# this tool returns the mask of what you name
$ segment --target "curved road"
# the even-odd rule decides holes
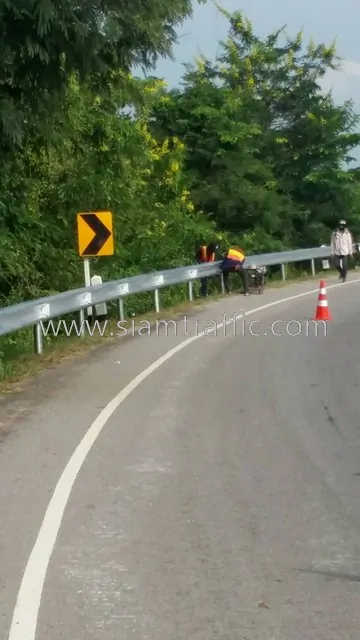
[[[211,305],[184,323],[150,336],[118,340],[85,358],[59,366],[0,405],[2,437],[0,447],[0,637],[9,640],[131,640],[358,640],[360,623],[360,280],[339,285],[331,278],[327,291],[333,320],[325,327],[308,327],[316,307],[317,283],[298,284],[249,298],[235,297]],[[272,304],[237,322],[214,333],[214,324],[232,319],[233,314]],[[207,325],[209,334],[179,347],[194,332],[196,320],[198,334]],[[173,355],[158,361],[172,348]]]

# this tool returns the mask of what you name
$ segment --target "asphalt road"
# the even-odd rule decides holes
[[[214,334],[213,325],[238,313],[317,289],[317,283],[302,284],[248,298],[236,297],[214,304],[188,320],[187,333],[204,329],[206,319],[210,335],[194,340],[139,378],[131,393],[127,385],[144,370],[185,339],[183,323],[151,336],[119,340],[86,358],[58,366],[0,405],[0,624],[0,638],[6,640],[146,640],[359,640],[360,622],[360,282],[327,288],[332,319],[326,330],[307,326],[315,311],[317,292],[266,308],[238,322],[235,336],[232,324]],[[10,635],[10,628],[20,584],[22,588]],[[124,394],[108,404],[124,388]],[[71,456],[87,432],[88,436]]]

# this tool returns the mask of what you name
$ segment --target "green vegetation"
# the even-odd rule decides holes
[[[356,130],[358,119],[350,102],[337,107],[331,94],[321,93],[320,83],[327,70],[337,67],[335,47],[303,43],[301,34],[287,40],[281,30],[261,40],[254,33],[251,25],[240,13],[228,14],[229,33],[215,62],[201,59],[185,70],[182,87],[170,91],[162,80],[152,77],[142,80],[131,73],[135,65],[151,70],[160,55],[169,55],[177,26],[191,14],[191,0],[152,0],[127,2],[116,0],[81,7],[66,0],[59,6],[34,0],[25,6],[12,0],[0,8],[2,32],[0,91],[1,166],[0,171],[0,305],[6,305],[83,285],[83,266],[77,254],[75,221],[78,211],[112,210],[115,223],[116,255],[93,261],[92,270],[107,280],[192,263],[197,242],[218,239],[223,248],[236,241],[250,253],[318,245],[329,242],[330,231],[339,215],[345,216],[355,234],[360,232],[360,171],[347,168],[353,151],[360,143],[360,135]],[[24,350],[22,333],[0,341],[0,378],[9,354]],[[147,312],[152,306],[151,295],[131,298],[126,311],[137,314]],[[163,304],[174,305],[187,295],[184,287],[162,294]]]

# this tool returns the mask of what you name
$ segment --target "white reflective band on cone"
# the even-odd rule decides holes
[[[318,306],[321,307],[327,307],[328,305],[327,301],[325,300],[321,301],[318,301]]]

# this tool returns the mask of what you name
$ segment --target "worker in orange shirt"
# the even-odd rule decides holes
[[[244,295],[249,295],[249,287],[247,273],[243,266],[246,258],[245,252],[238,247],[231,247],[225,256],[220,268],[221,268],[226,293],[230,293],[229,282],[229,273],[238,273],[242,281],[244,291]]]
[[[214,262],[216,258],[216,251],[218,250],[218,246],[214,241],[208,245],[201,245],[196,253],[196,261],[200,264],[210,262]],[[200,282],[200,294],[203,298],[207,296],[207,278],[202,278]]]

